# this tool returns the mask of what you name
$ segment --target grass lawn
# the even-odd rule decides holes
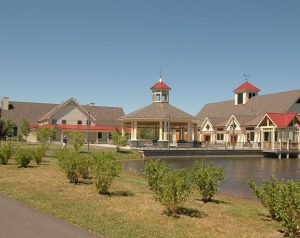
[[[37,167],[33,161],[30,168],[17,168],[12,160],[6,165],[0,165],[0,191],[15,199],[19,200],[36,208],[62,218],[96,233],[102,234],[106,237],[193,237],[199,238],[204,237],[240,237],[264,237],[282,237],[279,225],[268,218],[266,212],[257,201],[242,199],[220,195],[216,197],[218,203],[204,204],[198,200],[197,194],[192,195],[179,217],[169,217],[163,214],[164,208],[153,199],[153,193],[149,190],[145,178],[123,171],[113,184],[111,190],[111,196],[102,196],[97,194],[94,185],[86,181],[78,185],[70,184],[63,173],[59,169],[55,159],[45,158],[43,163]]]

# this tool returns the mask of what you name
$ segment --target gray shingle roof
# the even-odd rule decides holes
[[[42,103],[24,102],[10,101],[10,110],[1,110],[1,118],[13,120],[18,126],[24,117],[32,124],[37,124],[39,119],[45,115],[46,115],[51,111],[55,110],[59,104]],[[90,111],[91,115],[96,118],[96,125],[113,125],[119,126],[122,124],[119,120],[120,117],[124,116],[124,110],[120,107],[116,107],[94,106],[82,106],[88,111]]]
[[[193,116],[173,106],[168,103],[153,103],[149,105],[131,113],[121,118],[124,119],[147,119],[145,118],[153,119],[167,119],[169,116],[174,119],[186,119],[190,120],[191,119],[195,119]]]
[[[197,121],[201,125],[206,117],[211,118],[228,118],[232,115],[238,116],[241,121],[240,123],[245,126],[256,126],[262,118],[267,112],[278,112],[282,113],[289,112],[290,109],[296,102],[300,97],[300,89],[296,90],[276,93],[252,97],[246,104],[242,105],[234,105],[234,100],[220,102],[214,103],[206,104],[196,116]]]

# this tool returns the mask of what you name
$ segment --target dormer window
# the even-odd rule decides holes
[[[67,124],[67,121],[66,120],[62,120],[62,124],[65,124],[63,125]]]
[[[78,120],[77,124],[80,125],[82,125],[82,120]]]

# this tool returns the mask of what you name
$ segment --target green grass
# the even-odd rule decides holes
[[[102,234],[106,237],[179,237],[195,237],[199,238],[212,237],[256,237],[282,237],[282,234],[278,232],[279,226],[276,222],[267,220],[267,213],[257,201],[243,199],[221,195],[216,196],[218,203],[203,204],[199,199],[199,195],[195,193],[191,196],[185,205],[185,212],[177,218],[163,215],[164,208],[153,199],[153,193],[148,188],[146,180],[140,176],[123,171],[120,176],[115,180],[111,189],[111,196],[102,196],[97,194],[94,185],[89,183],[82,183],[78,185],[70,184],[63,173],[59,169],[55,159],[46,158],[40,167],[33,162],[28,169],[18,168],[13,161],[9,161],[9,165],[0,165],[0,191],[15,199],[19,200],[36,208],[62,218],[96,233]]]

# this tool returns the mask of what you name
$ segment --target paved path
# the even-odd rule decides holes
[[[0,238],[99,238],[99,236],[94,235],[85,230],[78,228],[78,227],[60,219],[34,209],[19,202],[11,199],[0,193]]]

